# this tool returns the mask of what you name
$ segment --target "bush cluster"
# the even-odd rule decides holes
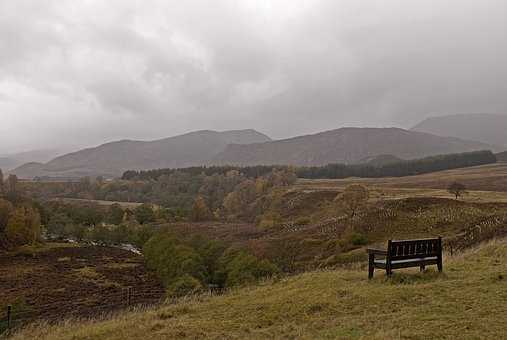
[[[153,236],[144,246],[143,250],[148,267],[156,272],[166,287],[169,296],[180,296],[200,291],[212,286],[221,288],[253,283],[264,277],[268,277],[278,272],[278,268],[267,260],[259,259],[244,250],[227,247],[222,242],[206,240],[201,237],[194,237],[188,240],[182,240],[168,232],[160,232]]]

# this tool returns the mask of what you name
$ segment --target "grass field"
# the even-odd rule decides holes
[[[199,296],[151,310],[125,313],[106,321],[86,322],[81,321],[64,323],[58,326],[39,325],[28,328],[15,335],[13,339],[35,338],[52,340],[63,339],[181,339],[258,339],[263,338],[306,339],[503,339],[506,333],[507,309],[507,240],[491,242],[453,258],[446,258],[444,262],[444,274],[439,274],[432,269],[422,274],[410,269],[396,272],[392,279],[385,279],[383,272],[377,272],[374,280],[368,282],[365,269],[312,272],[289,278],[267,282],[257,287],[239,289],[222,296]]]
[[[56,200],[66,203],[91,203],[104,206],[109,206],[114,204],[118,204],[119,205],[124,209],[134,209],[141,205],[142,205],[142,203],[134,202],[124,202],[114,201],[94,200],[88,199],[66,198],[59,198]]]
[[[376,187],[391,188],[446,189],[450,183],[457,181],[465,184],[469,190],[480,191],[507,192],[507,162],[498,162],[500,163],[442,171],[420,175],[400,177],[376,178],[352,178],[332,180],[323,179],[321,180],[299,180],[296,187],[308,189],[321,189],[319,190],[340,188],[352,183],[361,183]]]
[[[460,198],[461,201],[473,203],[507,203],[507,163],[500,163],[443,171],[421,175],[401,177],[377,178],[352,178],[331,180],[327,179],[300,179],[292,189],[302,191],[329,191],[339,193],[348,185],[358,183],[366,185],[370,192],[370,201],[425,197],[454,198],[446,189],[452,182],[457,181],[464,184],[468,192]]]

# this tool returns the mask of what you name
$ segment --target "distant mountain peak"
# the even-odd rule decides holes
[[[422,132],[412,131],[394,127],[386,128],[370,128],[345,127],[337,129],[259,144],[239,145],[230,145],[213,159],[213,164],[250,165],[269,165],[286,164],[298,166],[318,166],[332,163],[355,164],[367,159],[373,159],[379,155],[390,155],[394,158],[407,159],[420,158],[433,155],[490,149],[490,145],[472,141],[468,141],[457,138],[438,136]]]
[[[413,127],[411,130],[416,131],[425,132],[441,136],[449,136],[469,140],[473,140],[496,146],[507,147],[507,120],[507,114],[497,114],[483,113],[481,114],[456,114],[430,117],[425,119]]]
[[[22,166],[13,171],[21,178],[46,177],[59,177],[64,178],[101,175],[107,177],[117,177],[127,170],[139,170],[163,168],[177,168],[202,165],[266,165],[283,164],[301,166],[313,166],[334,163],[355,164],[367,160],[374,164],[379,164],[404,159],[420,158],[433,155],[491,149],[490,145],[478,142],[451,137],[443,137],[423,132],[407,130],[395,127],[385,128],[371,128],[344,127],[337,129],[275,141],[253,129],[224,131],[202,130],[168,138],[149,141],[124,140],[112,142],[60,156],[44,164],[35,163]]]
[[[13,170],[20,178],[49,177],[64,177],[101,176],[112,177],[120,176],[126,170],[135,170],[159,168],[184,167],[206,164],[210,159],[223,150],[230,144],[246,144],[271,141],[269,137],[252,129],[238,130],[221,131],[205,130],[195,131],[176,136],[148,141],[139,141],[127,139],[109,142],[98,146],[80,150],[57,157],[44,164],[36,163],[25,164]]]

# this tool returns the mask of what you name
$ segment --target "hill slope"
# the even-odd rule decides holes
[[[134,169],[139,170],[143,169],[174,168],[205,164],[210,158],[226,148],[228,144],[233,143],[244,144],[269,141],[270,138],[254,130],[240,130],[220,132],[204,130],[173,137],[151,141],[141,141],[125,140],[113,142],[67,154],[56,158],[45,164],[37,163],[28,163],[12,171],[22,178],[32,178],[36,176],[72,177],[103,175],[109,177],[120,176],[125,170]]]
[[[412,130],[434,134],[441,136],[450,136],[470,140],[474,140],[493,145],[507,147],[507,115],[483,114],[460,114],[429,118],[421,122],[412,128]]]
[[[27,162],[46,162],[63,153],[62,151],[58,150],[34,150],[12,154],[0,156],[0,168],[4,170],[8,170],[13,169]]]
[[[359,164],[363,164],[377,167],[380,166],[388,165],[389,164],[403,162],[404,160],[398,157],[392,155],[386,154],[384,155],[379,155],[365,158],[359,161]]]
[[[397,128],[343,128],[315,134],[297,137],[289,139],[246,145],[230,145],[212,160],[215,164],[246,165],[271,164],[286,164],[302,166],[323,165],[330,163],[342,163],[349,164],[358,163],[368,158],[386,154],[405,159],[419,158],[439,154],[463,152],[485,149],[490,149],[491,145],[448,137],[442,137],[414,131],[409,131]]]
[[[438,275],[433,269],[421,274],[414,269],[396,271],[391,280],[386,280],[382,272],[376,272],[373,280],[368,282],[366,270],[343,270],[307,273],[259,287],[240,289],[222,296],[204,296],[157,308],[153,310],[129,313],[101,322],[66,323],[60,326],[44,326],[26,329],[12,339],[34,338],[51,340],[64,339],[138,339],[142,338],[159,339],[203,338],[214,339],[233,338],[244,339],[277,338],[320,339],[324,338],[343,339],[495,339],[505,338],[505,302],[507,298],[505,273],[507,269],[507,242],[503,240],[490,243],[457,257],[444,259],[444,274]]]
[[[507,162],[507,151],[505,151],[503,152],[498,153],[494,156],[496,156],[498,162]]]

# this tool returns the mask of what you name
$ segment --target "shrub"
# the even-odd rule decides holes
[[[261,220],[258,225],[260,229],[267,230],[274,228],[276,224],[274,220],[270,219],[261,219]]]
[[[278,268],[273,264],[267,260],[259,260],[254,256],[243,251],[239,251],[226,266],[225,269],[227,275],[226,282],[226,286],[233,286],[253,283],[264,277],[269,277],[278,272]]]
[[[351,243],[356,246],[365,245],[368,243],[368,240],[366,236],[362,234],[358,233],[353,233],[352,235],[351,233],[350,239]]]
[[[152,222],[155,220],[155,215],[153,209],[153,207],[149,204],[143,204],[134,209],[134,214],[138,222],[141,224]]]
[[[298,225],[307,225],[311,223],[311,218],[306,216],[302,216],[304,217],[300,217],[294,222]]]
[[[206,284],[214,284],[222,287],[239,285],[256,282],[261,278],[270,276],[278,272],[278,267],[266,260],[261,260],[241,249],[227,248],[220,242],[207,240],[197,237],[186,240],[181,240],[166,232],[161,232],[152,237],[144,246],[144,253],[147,265],[150,269],[154,270],[167,288],[170,296],[181,296],[193,291],[198,291]]]
[[[190,275],[186,274],[177,279],[171,284],[167,290],[167,295],[170,297],[179,297],[197,293],[203,289],[202,285],[199,280]]]
[[[167,287],[171,286],[176,280],[185,275],[190,275],[201,280],[206,277],[206,269],[200,256],[193,248],[183,244],[171,234],[165,233],[161,233],[151,238],[144,246],[145,257],[148,267],[156,272],[163,282]]]

